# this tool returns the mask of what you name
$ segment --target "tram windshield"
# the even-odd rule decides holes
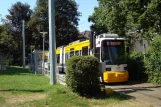
[[[102,41],[101,52],[101,56],[102,62],[107,62],[105,63],[111,65],[115,64],[113,65],[119,64],[117,65],[122,64],[126,64],[125,57],[125,48],[124,41],[122,40],[104,40]]]

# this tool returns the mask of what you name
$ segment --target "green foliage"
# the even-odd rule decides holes
[[[13,52],[17,46],[16,42],[13,40],[12,33],[10,29],[11,25],[7,23],[3,23],[5,24],[0,25],[0,52],[1,54],[5,54],[7,57],[7,54],[11,54],[12,53],[13,55]]]
[[[77,26],[78,24],[78,18],[80,15],[80,13],[78,11],[78,6],[74,0],[55,0],[55,21],[56,37],[57,41],[56,41],[57,46],[67,45],[70,42],[77,40],[78,34]],[[37,5],[32,15],[32,17],[28,24],[29,28],[33,30],[34,32],[34,37],[36,41],[37,44],[40,44],[41,40],[39,38],[40,35],[39,32],[44,31],[48,32],[49,31],[48,24],[48,0],[37,0]],[[46,39],[48,39],[47,37]]]
[[[95,7],[93,15],[92,14],[89,18],[89,22],[90,21],[94,23],[91,27],[91,29],[97,32],[97,34],[107,32],[107,31],[111,33],[116,33],[122,36],[125,36],[125,28],[126,16],[126,12],[123,8],[124,3],[121,3],[124,1],[118,0],[117,1],[111,0],[99,0],[99,7]],[[103,30],[101,33],[100,30]]]
[[[12,5],[10,9],[8,9],[10,15],[8,15],[6,16],[9,21],[11,21],[11,22],[14,28],[15,27],[17,28],[15,30],[19,32],[20,32],[22,27],[21,28],[22,24],[22,20],[25,20],[26,22],[30,20],[31,12],[32,12],[30,8],[30,5],[26,4],[28,3],[24,4],[20,2],[16,2],[16,3]]]
[[[9,27],[10,33],[9,38],[13,39],[8,41],[9,46],[12,46],[12,48],[10,48],[9,53],[13,53],[12,54],[14,58],[14,62],[16,63],[19,63],[19,66],[22,62],[22,59],[21,61],[22,55],[22,51],[21,53],[22,47],[22,20],[25,20],[25,26],[26,24],[29,20],[30,20],[32,11],[30,8],[30,5],[26,4],[28,3],[16,2],[16,3],[11,5],[11,6],[8,10],[9,14],[7,15],[6,16],[7,20],[5,24],[9,24],[10,25]],[[30,51],[30,46],[32,42],[32,32],[27,28],[25,28],[25,37],[26,45],[25,50],[26,48],[26,53]]]
[[[154,37],[154,33],[161,33],[161,27],[160,29],[161,23],[160,24],[161,20],[161,12],[160,14],[161,6],[161,1],[159,0],[150,0],[148,1],[152,1],[151,2],[147,4],[146,9],[146,10],[139,18],[140,28],[142,28],[144,32],[143,31],[143,36],[146,37],[152,38]]]
[[[11,24],[11,28],[10,30],[12,31],[12,35],[15,41],[16,40],[18,42],[22,41],[21,40],[22,23],[22,20],[25,20],[25,24],[26,23],[30,20],[32,11],[30,8],[30,7],[31,6],[26,3],[16,2],[16,3],[12,5],[10,9],[8,9],[9,15],[6,16],[6,19],[7,17],[9,23]],[[26,41],[27,43],[29,38],[31,42],[31,34],[28,33],[30,33],[27,28],[25,33],[26,35]]]
[[[161,82],[161,50],[160,52],[161,48],[161,39],[160,35],[159,35],[155,37],[150,46],[149,50],[146,55],[145,65],[146,69],[146,73],[148,74],[148,80],[149,82],[158,83],[160,84]]]
[[[145,81],[147,81],[147,75],[145,74],[144,61],[144,55],[142,53],[138,53],[134,51],[128,56],[127,61],[128,65],[129,77],[130,80]]]
[[[161,33],[161,27],[160,29],[161,23],[161,12],[160,14],[161,6],[161,1],[159,0],[99,0],[99,6],[94,8],[94,13],[89,17],[89,21],[93,22],[94,23],[91,27],[91,29],[95,31],[99,34],[101,29],[102,30],[104,34],[104,32],[116,33],[120,35],[121,36],[132,37],[133,39],[136,38],[146,38],[150,39],[154,37],[154,33]]]
[[[68,61],[67,59],[66,66],[67,66],[66,71],[66,82],[67,86],[69,86],[73,91],[78,93],[82,95],[96,95],[100,90],[98,78],[98,76],[99,68],[98,70],[99,64],[98,59],[94,57],[90,56],[73,56],[75,57],[71,57]]]

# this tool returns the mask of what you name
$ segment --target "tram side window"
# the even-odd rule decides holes
[[[68,53],[65,53],[65,59],[66,61],[69,57],[68,58]]]
[[[79,56],[77,55],[79,55],[79,51],[75,51],[75,55]]]
[[[44,58],[44,62],[48,62],[48,56],[45,56]]]
[[[82,47],[82,55],[88,55],[88,46],[84,47]]]
[[[80,56],[82,56],[82,50],[80,50]]]
[[[74,56],[74,51],[72,52],[70,52],[70,57]]]
[[[57,63],[60,63],[60,54],[57,54]]]
[[[100,47],[97,47],[95,53],[95,57],[97,57],[100,62]]]

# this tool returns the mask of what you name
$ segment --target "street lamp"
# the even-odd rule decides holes
[[[48,33],[46,32],[39,32],[44,35],[42,35],[43,41],[43,57],[42,55],[43,64],[42,73],[45,74],[44,69],[44,47],[45,35]]]

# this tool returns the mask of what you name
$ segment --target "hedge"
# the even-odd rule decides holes
[[[146,53],[145,62],[144,60],[145,64],[146,72],[148,75],[148,82],[161,84],[161,39],[160,35],[157,35],[153,40],[151,44],[150,45],[148,52]]]
[[[129,80],[142,81],[147,81],[147,74],[145,73],[144,60],[144,55],[141,53],[139,53],[134,51],[132,52],[131,52],[129,56],[127,58],[128,69],[129,75]]]
[[[80,94],[81,95],[94,95],[100,92],[99,80],[98,79],[99,66],[99,62],[97,58],[90,56],[74,56],[70,58],[66,61],[66,82],[67,86],[71,88],[73,92],[76,92]]]

